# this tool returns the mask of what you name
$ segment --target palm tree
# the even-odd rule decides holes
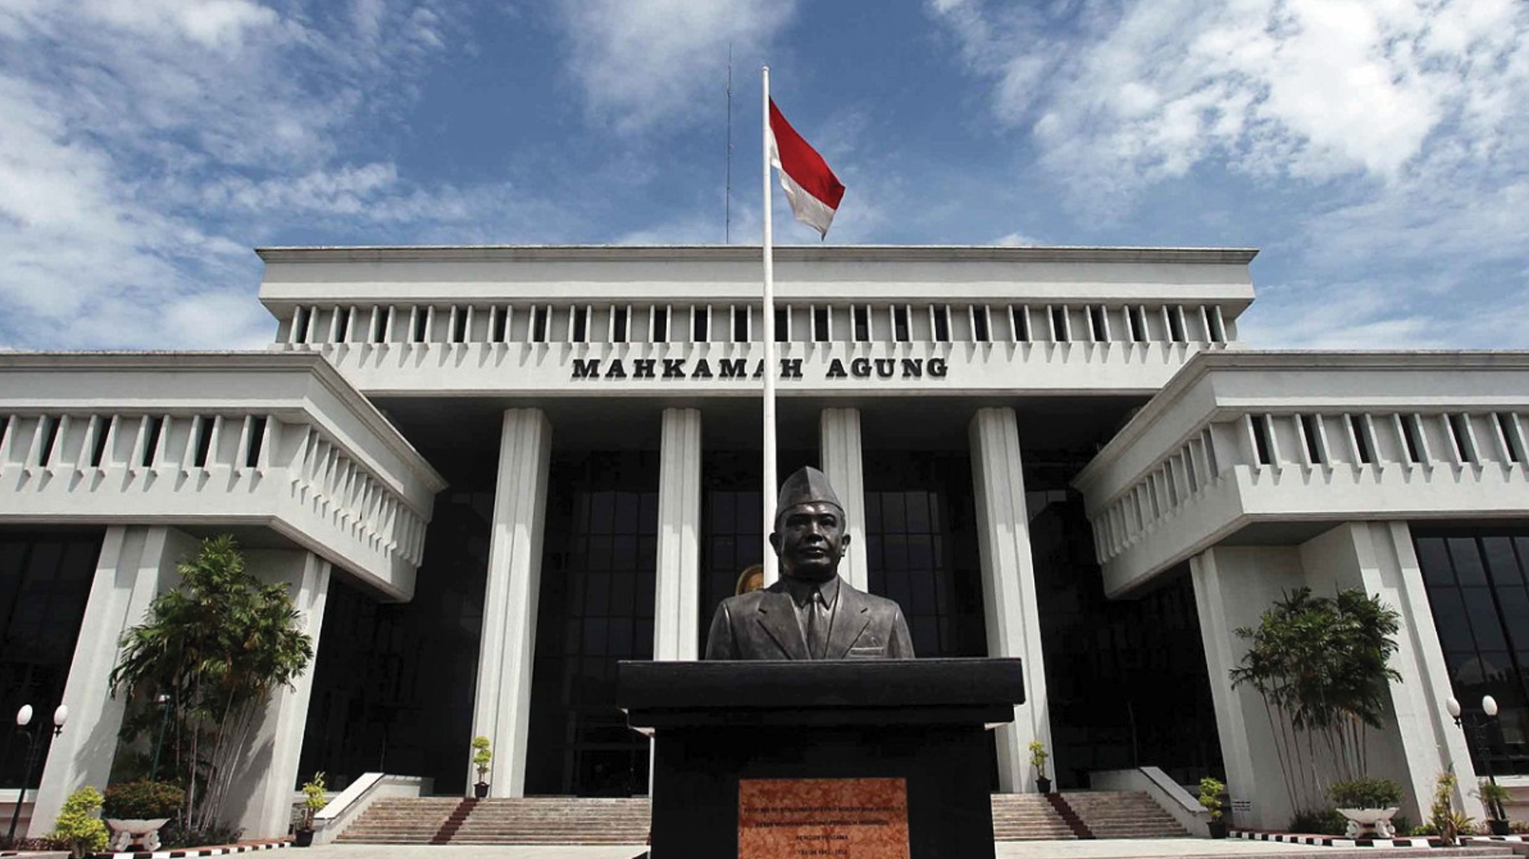
[[[1387,662],[1396,649],[1400,614],[1358,588],[1338,592],[1334,598],[1312,596],[1310,588],[1301,588],[1287,595],[1262,615],[1258,628],[1239,628],[1236,635],[1252,643],[1238,666],[1230,672],[1234,688],[1247,683],[1263,696],[1276,737],[1276,744],[1292,804],[1300,809],[1302,788],[1315,787],[1321,797],[1321,785],[1309,784],[1316,772],[1316,742],[1321,742],[1341,781],[1363,777],[1367,764],[1366,728],[1382,726],[1388,683],[1402,678]],[[1274,713],[1284,717],[1275,723]]]
[[[179,772],[186,788],[185,827],[203,831],[216,824],[235,770],[234,762],[244,747],[261,709],[278,685],[290,685],[312,660],[312,639],[301,630],[300,619],[285,584],[263,585],[245,569],[244,559],[231,535],[204,540],[199,553],[177,566],[181,584],[155,598],[143,623],[128,630],[120,640],[121,659],[109,678],[114,694],[167,695],[174,729],[171,745],[172,767]]]

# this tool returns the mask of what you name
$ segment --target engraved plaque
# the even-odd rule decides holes
[[[906,780],[901,778],[859,778],[855,779],[755,779],[739,781],[739,859],[808,859],[815,856],[830,859],[909,859],[909,841]]]

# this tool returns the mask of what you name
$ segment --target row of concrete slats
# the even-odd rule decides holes
[[[555,797],[483,800],[477,803],[448,843],[457,844],[588,845],[611,844],[642,845],[648,840],[650,815],[648,799],[642,798],[622,799]]]
[[[994,837],[996,841],[1067,840],[1077,837],[1066,822],[1043,796],[1036,794],[994,794],[992,798]]]
[[[340,843],[371,843],[428,844],[462,800],[454,797],[395,798],[380,798],[368,808],[357,821],[345,829],[336,840]]]

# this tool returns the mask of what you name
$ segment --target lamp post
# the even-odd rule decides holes
[[[1450,696],[1446,702],[1446,708],[1456,726],[1461,728],[1465,734],[1468,745],[1474,739],[1476,750],[1490,784],[1496,787],[1495,777],[1492,770],[1487,743],[1487,728],[1489,721],[1497,716],[1499,707],[1492,695],[1485,695],[1481,701],[1482,715],[1466,714],[1457,700]],[[1493,808],[1489,810],[1496,816],[1501,809]]]
[[[18,794],[6,840],[7,845],[15,844],[15,833],[19,820],[19,816],[26,792],[41,749],[38,739],[39,726],[32,726],[33,708],[29,703],[19,709],[16,715],[17,732],[27,740],[28,752],[21,788]],[[68,718],[68,706],[60,704],[53,714],[53,735],[59,736]]]
[[[162,710],[162,716],[149,776],[150,781],[157,781],[157,773],[159,766],[164,737],[169,718],[170,710],[169,706],[170,698],[169,694],[160,694],[156,699]]]

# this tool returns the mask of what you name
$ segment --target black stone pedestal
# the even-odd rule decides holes
[[[1013,720],[1013,705],[1024,702],[1020,660],[980,659],[790,662],[622,662],[619,668],[617,704],[627,711],[629,726],[655,737],[652,796],[652,855],[654,859],[736,857],[739,853],[739,779],[821,779],[892,778],[906,781],[908,837],[911,858],[994,856],[989,780],[992,763],[986,729]]]

